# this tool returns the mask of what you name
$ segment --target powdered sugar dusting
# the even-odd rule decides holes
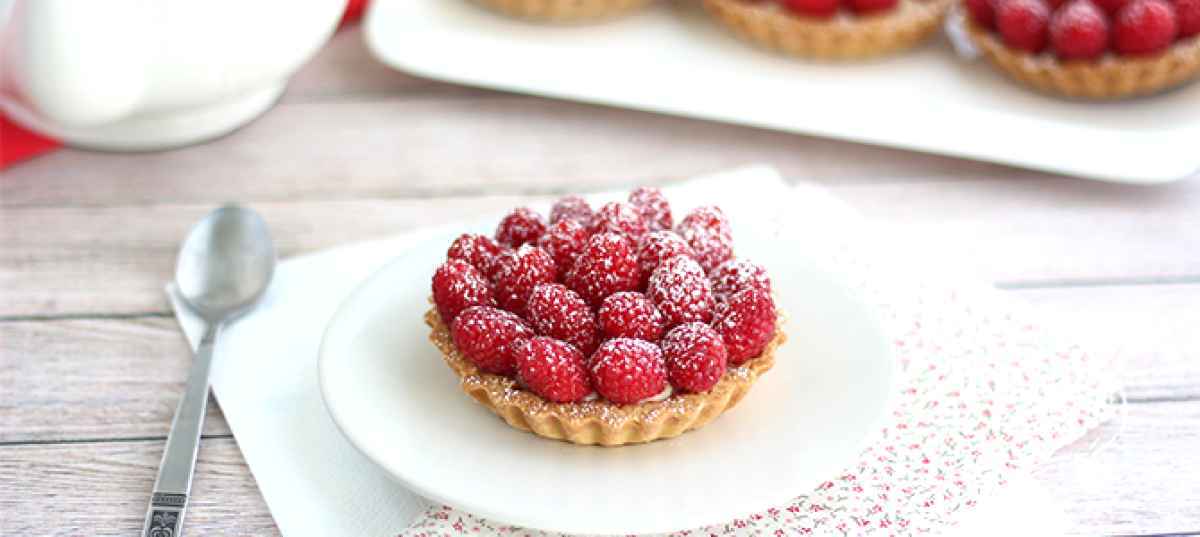
[[[590,228],[594,214],[593,210],[585,199],[577,195],[570,195],[559,199],[553,205],[551,210],[550,221],[552,224],[567,219],[575,221],[585,228]]]
[[[592,223],[592,233],[596,234],[609,232],[624,235],[636,244],[648,230],[647,226],[638,210],[628,203],[618,202],[611,202],[604,205],[595,213]]]
[[[494,274],[494,265],[502,250],[501,246],[489,237],[477,234],[462,234],[452,243],[447,252],[447,259],[462,259],[471,264],[487,277],[491,278]]]
[[[629,203],[637,209],[650,231],[669,230],[673,228],[673,218],[670,204],[660,189],[652,187],[643,186],[637,188],[631,192],[628,198]]]
[[[714,300],[708,279],[697,261],[687,257],[679,256],[668,260],[658,267],[651,276],[646,293],[666,318],[668,326],[694,321],[708,322],[712,319]]]
[[[713,326],[723,339],[728,353],[729,362],[736,365],[758,355],[769,342],[775,331],[777,316],[771,296],[756,289],[746,289],[733,295],[721,309],[721,316],[713,322]]]
[[[615,292],[634,290],[638,287],[638,267],[636,258],[630,241],[621,235],[613,233],[601,233],[591,237],[565,279],[566,285],[581,295],[594,307],[598,307],[604,298]]]
[[[744,259],[732,259],[722,264],[710,274],[714,295],[720,300],[728,299],[730,295],[742,290],[752,288],[767,294],[771,293],[771,281],[767,272],[763,267],[743,258]]]
[[[501,244],[515,248],[527,243],[534,242],[544,233],[546,226],[540,214],[526,207],[520,207],[515,209],[501,220],[496,231],[496,240]]]
[[[631,404],[655,395],[661,391],[666,384],[666,369],[659,347],[647,341],[629,338],[617,338],[605,341],[591,357],[590,366],[593,385],[600,394],[610,401],[620,404]]]
[[[629,291],[614,293],[604,300],[597,314],[598,325],[602,336],[607,339],[622,337],[632,338],[655,342],[660,339],[666,326],[665,318],[649,299],[642,293]]]
[[[537,244],[551,255],[555,262],[558,278],[563,278],[573,265],[575,260],[582,251],[590,235],[587,229],[576,221],[571,219],[563,219],[551,225],[551,226],[539,239]]]
[[[471,306],[482,305],[495,306],[496,302],[491,286],[477,269],[466,261],[459,259],[449,259],[435,271],[431,284],[433,299],[444,322],[449,323],[462,311]]]
[[[497,301],[502,308],[523,316],[529,295],[537,284],[555,281],[556,270],[553,260],[549,254],[541,248],[527,244],[515,250],[503,253],[497,261],[496,291]]]
[[[733,246],[732,229],[727,218],[718,206],[704,206],[695,209],[686,216],[677,227],[677,231],[694,252],[697,260],[706,273],[733,257]]]
[[[531,390],[547,400],[559,403],[580,401],[592,391],[582,353],[575,347],[563,341],[543,336],[539,336],[524,340],[514,346],[514,354],[520,381]]]
[[[451,328],[452,337],[456,347],[464,356],[482,370],[489,373],[509,376],[516,372],[512,354],[512,346],[516,341],[534,336],[533,330],[515,314],[489,306],[473,306],[463,311],[455,318]]]
[[[715,386],[725,372],[727,363],[727,353],[722,337],[711,327],[703,323],[693,322],[676,326],[664,336],[661,346],[667,365],[670,382],[678,388],[693,392],[704,392]]]
[[[642,279],[641,284],[645,287],[654,270],[665,261],[676,256],[683,256],[695,258],[694,252],[679,235],[670,230],[647,233],[639,243],[637,256]]]
[[[531,293],[527,306],[527,315],[530,322],[539,334],[562,340],[572,345],[585,354],[593,352],[597,343],[596,320],[586,301],[576,293],[568,289],[562,284],[544,283],[536,286]]]

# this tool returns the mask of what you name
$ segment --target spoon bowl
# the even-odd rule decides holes
[[[275,251],[266,223],[255,211],[236,206],[226,206],[214,211],[194,226],[181,247],[177,260],[175,281],[181,297],[202,317],[210,323],[220,320],[227,320],[247,310],[265,291],[272,277],[275,263]]]

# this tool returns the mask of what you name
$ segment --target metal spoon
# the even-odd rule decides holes
[[[235,206],[227,206],[212,212],[193,227],[181,247],[177,261],[175,283],[181,297],[207,324],[190,371],[184,394],[178,405],[167,440],[144,525],[143,537],[178,537],[189,497],[194,467],[207,405],[210,369],[215,342],[223,326],[251,308],[267,288],[274,270],[275,252],[266,224],[259,215],[252,210]]]

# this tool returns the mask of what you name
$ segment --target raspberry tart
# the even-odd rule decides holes
[[[489,9],[512,17],[547,22],[587,22],[607,19],[629,13],[648,4],[653,0],[473,0],[477,3]]]
[[[831,60],[849,60],[869,58],[897,52],[913,47],[933,34],[953,4],[953,0],[703,0],[709,13],[743,39],[766,48],[797,56]]]
[[[1200,0],[964,0],[965,24],[969,37],[988,61],[1015,80],[1043,92],[1072,98],[1113,99],[1158,93],[1200,77]]]
[[[705,425],[739,402],[759,377],[773,367],[775,349],[785,341],[766,270],[749,260],[735,258],[730,222],[717,206],[697,207],[676,225],[668,202],[658,189],[638,188],[626,202],[609,203],[594,211],[582,198],[570,196],[555,203],[548,222],[530,208],[515,209],[501,221],[493,238],[466,233],[454,240],[432,278],[432,308],[425,314],[431,340],[458,378],[463,391],[517,429],[572,443],[616,446],[673,437]]]

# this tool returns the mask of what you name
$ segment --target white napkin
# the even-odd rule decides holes
[[[426,501],[394,482],[346,441],[329,417],[320,398],[317,375],[317,352],[325,326],[343,299],[362,281],[408,247],[443,232],[441,228],[410,232],[391,239],[361,243],[301,256],[280,263],[261,305],[225,330],[217,346],[213,369],[212,388],[247,463],[282,534],[287,537],[369,536],[381,537],[398,534],[429,506]],[[1031,479],[1015,479],[989,502],[965,516],[957,533],[964,535],[1059,535],[1064,528],[1061,512],[1046,492]],[[736,219],[736,214],[757,210],[751,200],[778,199],[789,192],[779,175],[770,168],[756,166],[694,179],[667,190],[679,208],[714,199]],[[205,327],[168,286],[168,293],[182,329],[194,349]],[[828,194],[824,206],[834,213],[854,212]]]

